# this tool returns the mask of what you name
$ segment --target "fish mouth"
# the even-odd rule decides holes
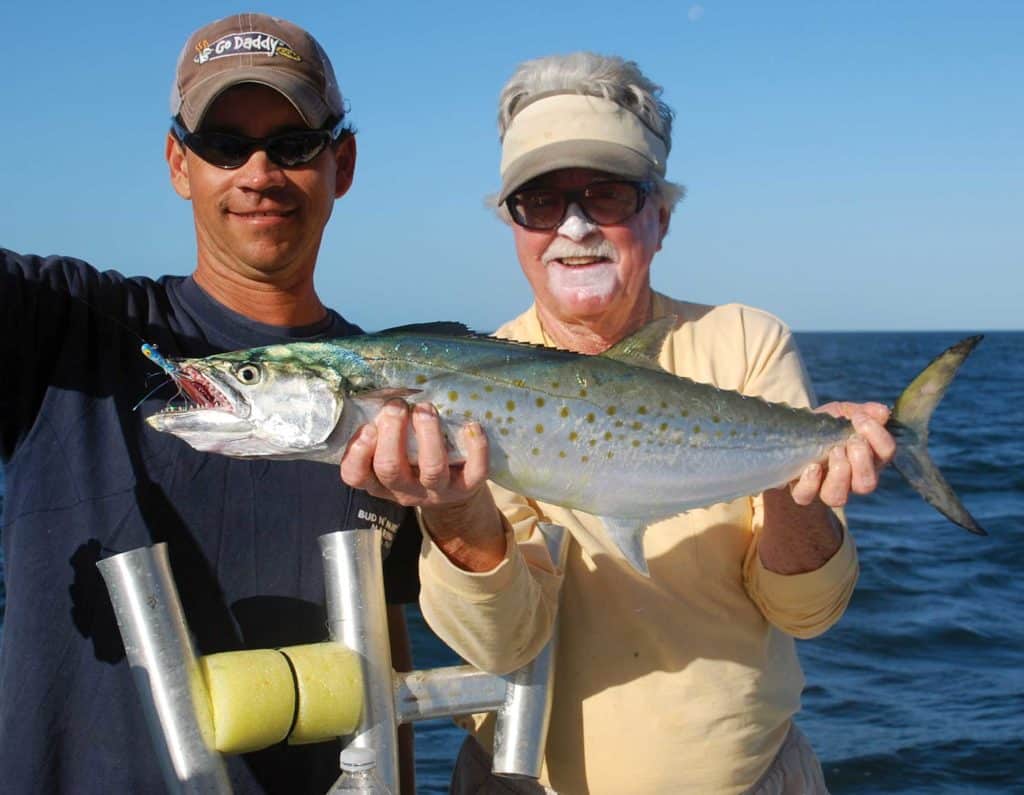
[[[178,393],[164,408],[147,418],[146,422],[155,428],[173,433],[206,432],[233,436],[251,432],[252,424],[247,420],[251,412],[249,405],[238,392],[211,374],[195,366],[184,366],[179,368],[173,377]]]
[[[185,404],[172,402],[159,413],[178,413],[190,411],[224,411],[241,418],[247,417],[249,413],[248,405],[235,390],[196,367],[188,366],[179,369],[174,379],[180,396],[185,398]]]

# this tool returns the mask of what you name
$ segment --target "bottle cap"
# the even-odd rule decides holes
[[[365,748],[352,746],[348,746],[340,753],[340,766],[342,770],[349,772],[360,771],[374,768],[376,763],[376,754],[373,748]]]

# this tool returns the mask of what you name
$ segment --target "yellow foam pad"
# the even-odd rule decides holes
[[[358,656],[342,644],[329,642],[282,648],[281,652],[291,661],[297,687],[298,706],[296,720],[288,740],[288,744],[302,744],[322,741],[350,734],[356,729],[362,710],[363,691],[361,669]]]
[[[220,753],[237,754],[264,748],[279,742],[287,736],[295,713],[296,694],[293,676],[287,660],[278,650],[253,650],[214,654],[200,658],[200,666],[210,697],[213,715],[215,746]]]

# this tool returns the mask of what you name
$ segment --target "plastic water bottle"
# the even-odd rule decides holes
[[[330,789],[328,795],[334,795],[338,793],[358,793],[362,795],[393,795],[380,778],[376,768],[376,752],[371,748],[360,748],[349,746],[342,751],[340,757],[340,765],[342,774]]]

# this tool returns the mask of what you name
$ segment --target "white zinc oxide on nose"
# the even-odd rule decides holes
[[[598,230],[598,225],[586,218],[576,202],[569,204],[564,220],[557,230],[558,235],[563,236],[575,241],[581,241],[591,234]]]

